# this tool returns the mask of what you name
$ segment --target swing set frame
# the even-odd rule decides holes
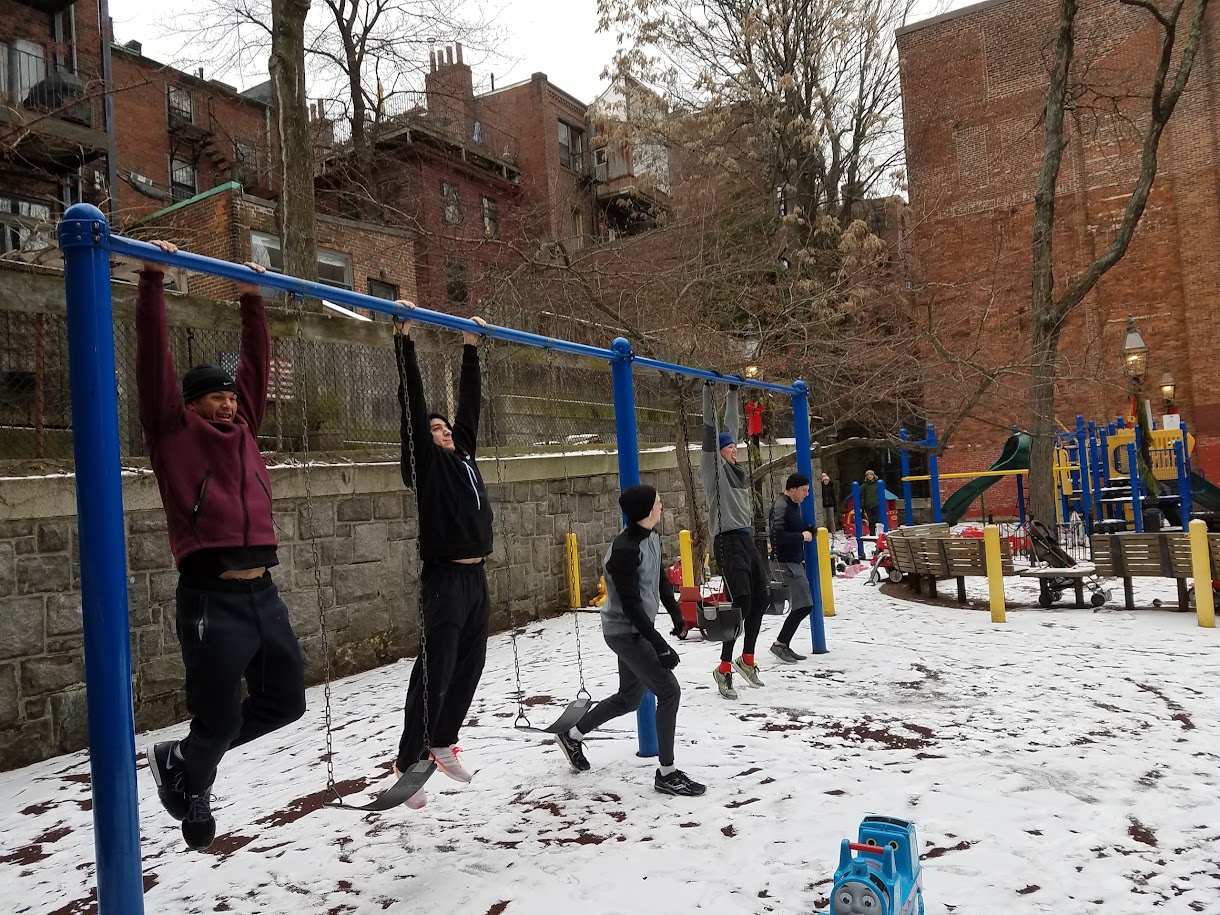
[[[110,261],[115,254],[241,282],[253,280],[250,267],[180,251],[170,254],[151,244],[113,234],[101,210],[87,203],[69,207],[58,227],[59,246],[64,257],[74,458],[76,479],[80,563],[98,907],[100,915],[144,915],[132,691],[124,523],[119,442]],[[258,274],[257,283],[295,296],[322,299],[432,325],[550,351],[595,358],[609,363],[612,373],[620,484],[623,488],[640,482],[633,373],[636,367],[787,395],[793,404],[797,470],[812,475],[808,387],[802,381],[786,386],[639,357],[621,336],[605,349],[496,326],[483,327],[470,320],[419,308],[409,311],[393,302],[284,275]],[[810,618],[814,653],[826,652],[816,549],[806,543],[806,569],[816,604]],[[641,749],[655,751],[655,720],[642,705],[639,717]],[[807,524],[816,521],[812,498],[800,506]]]

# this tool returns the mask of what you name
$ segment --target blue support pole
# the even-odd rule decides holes
[[[930,479],[929,483],[933,523],[941,523],[942,519],[938,456],[934,453],[929,456],[929,471]],[[930,422],[927,426],[927,434],[924,444],[934,449],[937,443],[935,428]]]
[[[857,545],[857,556],[862,561],[864,557],[863,536],[862,531],[863,527],[862,518],[861,488],[858,481],[853,481],[852,488],[853,514]]]
[[[68,342],[78,517],[79,547],[98,907],[100,915],[140,915],[144,912],[136,772],[125,547],[109,262],[109,229],[101,211],[89,204],[72,205],[59,226],[59,243],[65,262]]]
[[[1082,519],[1085,532],[1089,534],[1092,530],[1092,490],[1091,475],[1089,471],[1089,452],[1087,442],[1087,433],[1083,418],[1078,415],[1076,430],[1076,448],[1079,479],[1079,488],[1082,511]]]
[[[904,506],[904,523],[909,526],[914,524],[912,498],[912,490],[911,483],[906,479],[910,474],[910,460],[909,453],[906,447],[901,447],[899,452],[900,460],[900,470],[903,478],[902,491]],[[907,442],[909,437],[906,429],[900,429],[899,435],[901,442]]]
[[[1104,517],[1105,507],[1103,501],[1104,473],[1102,467],[1100,444],[1095,426],[1090,423],[1089,447],[1090,475],[1093,485],[1094,523],[1099,523]]]
[[[813,597],[813,607],[809,617],[812,640],[812,653],[817,654],[827,653],[818,551],[816,541],[804,543],[805,572]],[[812,480],[811,435],[809,422],[808,389],[803,381],[798,381],[793,385],[797,392],[792,396],[796,460],[797,470]],[[800,506],[803,523],[810,526],[816,526],[816,513],[811,488],[810,493]]]
[[[1182,530],[1186,531],[1189,525],[1193,504],[1190,479],[1185,460],[1185,450],[1183,442],[1179,439],[1173,443],[1173,447],[1178,479],[1179,507]]]
[[[611,363],[620,485],[621,490],[640,482],[637,427],[632,367],[634,356],[629,340],[619,337],[610,345],[614,356]],[[659,751],[656,729],[656,695],[646,690],[637,711],[637,725],[638,757],[648,758],[657,756]]]
[[[1137,533],[1143,533],[1143,524],[1140,491],[1140,483],[1136,455],[1136,447],[1133,442],[1126,445],[1129,464],[1129,471],[1134,520],[1134,528]]]

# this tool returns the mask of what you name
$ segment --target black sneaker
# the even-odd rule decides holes
[[[194,850],[202,851],[209,847],[215,837],[216,827],[210,808],[211,794],[206,792],[200,794],[190,795],[188,809],[182,824],[182,832],[187,845]]]
[[[584,754],[582,742],[574,740],[566,731],[556,735],[556,740],[567,758],[574,771],[588,771],[591,767]]]
[[[680,770],[675,770],[664,777],[658,768],[655,775],[654,786],[656,791],[670,795],[694,797],[703,795],[706,790],[706,786],[692,780]]]
[[[158,796],[164,808],[177,822],[186,819],[189,805],[186,788],[186,773],[183,761],[178,752],[178,741],[159,742],[145,752],[150,769],[158,788]]]

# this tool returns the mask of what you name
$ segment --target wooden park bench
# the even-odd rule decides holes
[[[923,582],[927,583],[929,596],[935,598],[937,594],[937,580],[952,578],[957,579],[957,600],[966,603],[965,577],[983,577],[987,576],[985,541],[981,538],[960,538],[951,536],[947,525],[925,525],[918,528],[902,528],[892,534],[887,534],[887,544],[896,568],[906,576],[917,592],[921,592]],[[1010,543],[1005,538],[1000,541],[1002,574],[1008,577],[1015,574]]]
[[[1093,535],[1091,541],[1094,563],[1098,575],[1123,579],[1125,607],[1129,610],[1134,610],[1133,579],[1139,577],[1170,578],[1177,581],[1179,610],[1190,610],[1187,579],[1193,576],[1189,539],[1186,533],[1118,533]],[[1212,557],[1213,567],[1220,554],[1220,536],[1209,536],[1209,551]]]

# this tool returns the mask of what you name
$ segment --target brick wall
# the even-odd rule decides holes
[[[998,366],[1028,351],[1032,196],[1043,145],[1039,117],[1056,6],[1049,0],[1026,3],[998,0],[910,26],[898,36],[904,106],[913,247],[923,288],[935,290],[937,314],[946,343],[963,348],[977,344],[979,361]],[[1133,314],[1151,350],[1145,392],[1158,413],[1162,404],[1156,384],[1166,367],[1176,376],[1179,408],[1198,439],[1197,461],[1210,475],[1220,473],[1220,396],[1211,371],[1220,331],[1213,319],[1220,282],[1220,129],[1215,44],[1204,39],[1188,89],[1161,143],[1160,171],[1142,223],[1125,259],[1111,271],[1065,324],[1060,354],[1059,420],[1071,428],[1077,413],[1100,421],[1130,411],[1119,356],[1126,315]],[[1096,95],[1120,97],[1116,112],[1084,96],[1072,117],[1056,203],[1057,282],[1076,275],[1104,249],[1129,195],[1137,165],[1139,138],[1132,126],[1144,119],[1156,44],[1155,28],[1139,8],[1088,0],[1080,10],[1077,56]],[[1027,422],[1026,387],[1016,380],[994,391],[974,412],[979,419],[961,428],[942,465],[946,471],[982,469],[998,456],[1010,424]],[[1217,11],[1208,11],[1208,34],[1217,32]],[[930,418],[937,420],[937,396],[929,391]]]
[[[73,477],[6,479],[6,498],[0,505],[0,756],[0,770],[26,764],[88,744]],[[416,651],[418,575],[414,497],[403,489],[396,463],[317,467],[312,470],[313,520],[334,673],[344,675],[388,663]],[[620,526],[616,457],[611,454],[570,458],[566,475],[558,457],[508,461],[500,484],[492,460],[480,461],[496,505],[496,547],[490,565],[494,631],[507,627],[510,597],[517,622],[555,613],[565,605],[564,538],[570,527],[579,537],[585,600],[596,588],[600,558]],[[182,686],[183,671],[174,626],[175,581],[155,479],[146,473],[123,477],[133,680],[137,730],[161,727],[186,718]],[[273,571],[305,655],[309,683],[319,682],[324,668],[304,474],[300,467],[271,467],[280,566]],[[677,555],[676,531],[685,524],[685,504],[672,453],[642,453],[643,479],[661,490],[665,504],[666,555]]]

